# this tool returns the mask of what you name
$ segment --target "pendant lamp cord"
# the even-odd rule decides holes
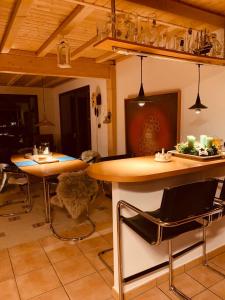
[[[142,83],[142,68],[143,60],[143,56],[140,56],[141,60],[141,85]]]
[[[42,96],[43,108],[44,116],[46,112],[45,111],[45,107],[44,94],[44,77],[42,77]]]
[[[200,68],[201,64],[198,64],[198,93],[199,95],[200,81]]]

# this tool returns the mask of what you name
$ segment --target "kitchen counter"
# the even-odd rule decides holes
[[[193,172],[197,172],[207,170],[218,167],[225,166],[225,159],[212,159],[204,161],[200,161],[172,156],[171,161],[167,162],[158,162],[154,160],[154,156],[147,156],[143,157],[139,157],[122,159],[102,162],[94,164],[88,167],[88,172],[89,176],[99,180],[115,182],[137,182],[146,181],[186,174]]]
[[[88,167],[88,174],[95,179],[112,182],[112,204],[113,226],[114,267],[114,290],[117,295],[118,291],[118,283],[117,224],[116,219],[117,215],[117,211],[116,207],[119,200],[124,200],[137,207],[145,211],[151,211],[160,207],[164,187],[174,186],[211,177],[221,177],[225,176],[225,159],[223,158],[202,161],[172,156],[171,162],[159,162],[155,161],[153,156],[147,156],[108,161],[102,162],[94,164]],[[168,247],[166,240],[158,246],[151,246],[137,235],[123,223],[122,230],[123,241],[122,246],[124,253],[124,276],[126,277],[151,267],[168,259],[167,253]],[[225,237],[225,217],[218,222],[215,222],[212,226],[208,228],[207,247],[207,253],[224,245]],[[150,281],[161,275],[166,273],[169,269],[165,268],[135,281],[124,287],[126,292],[138,289]],[[195,231],[183,235],[175,245],[174,250],[176,252],[186,246],[196,242],[199,232]],[[199,247],[175,261],[175,268],[202,256],[202,249]],[[128,217],[134,215],[125,208],[122,214]]]

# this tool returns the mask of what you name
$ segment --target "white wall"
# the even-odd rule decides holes
[[[195,102],[197,94],[197,90],[198,72],[196,64],[192,63],[176,61],[171,61],[147,57],[143,61],[143,82],[145,94],[149,94],[154,92],[177,89],[181,89],[181,141],[186,139],[186,135],[191,134],[195,135],[204,134],[221,137],[225,140],[225,119],[224,115],[225,109],[225,68],[220,66],[204,65],[201,68],[201,78],[200,95],[202,102],[209,108],[196,115],[193,111],[188,109]],[[117,64],[117,122],[118,126],[117,139],[117,153],[125,153],[125,132],[124,109],[124,99],[137,95],[140,87],[140,58],[136,57],[132,57]]]
[[[16,94],[33,95],[37,95],[38,99],[38,101],[39,121],[42,120],[43,116],[43,89],[41,88],[21,87],[12,87],[0,86],[0,94]],[[50,107],[54,106],[53,100],[54,100],[52,96],[51,89],[45,88],[44,91],[44,98],[46,114],[47,118],[52,122],[55,123],[56,119],[54,112]],[[55,134],[56,127],[50,127],[46,128],[42,127],[40,129],[40,133],[43,134]]]
[[[57,127],[56,130],[56,136],[57,144],[60,145],[60,123],[59,100],[59,94],[88,85],[90,86],[90,97],[92,96],[92,93],[96,92],[97,88],[100,91],[102,99],[102,104],[101,113],[99,118],[99,122],[97,122],[96,116],[94,114],[94,110],[91,105],[91,100],[90,98],[91,115],[91,131],[92,149],[98,151],[102,156],[106,156],[108,153],[108,141],[107,128],[107,124],[103,124],[104,117],[107,113],[107,97],[106,84],[106,80],[102,79],[88,78],[80,78],[58,86],[52,90],[52,95],[54,99],[54,113],[57,119],[56,122]],[[101,128],[98,128],[97,123],[101,124]]]

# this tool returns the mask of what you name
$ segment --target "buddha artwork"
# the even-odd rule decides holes
[[[152,155],[163,148],[169,150],[173,150],[179,139],[179,97],[178,92],[171,93],[167,93],[158,95],[154,95],[146,97],[145,105],[140,106],[135,101],[135,99],[125,99],[125,113],[126,135],[126,149],[127,153],[131,153],[136,156],[143,155]]]

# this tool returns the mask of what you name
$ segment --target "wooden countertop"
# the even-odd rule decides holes
[[[108,161],[96,163],[89,166],[87,171],[89,176],[99,180],[115,182],[138,182],[147,181],[169,177],[201,171],[207,170],[211,168],[216,167],[225,166],[225,159],[223,158],[204,161],[199,161],[185,158],[181,158],[173,156],[171,162],[157,162],[154,160],[154,156],[147,156],[143,157],[139,157]]]
[[[55,162],[42,164],[38,164],[33,166],[29,166],[19,167],[23,172],[39,177],[46,177],[54,175],[57,175],[66,172],[70,172],[82,170],[86,168],[87,168],[88,164],[85,162],[78,159],[73,160],[61,162]],[[29,160],[31,159],[28,159],[24,158],[24,154],[16,154],[11,157],[11,161],[14,163]],[[53,153],[53,157],[61,157],[65,156],[65,155],[58,153]]]

